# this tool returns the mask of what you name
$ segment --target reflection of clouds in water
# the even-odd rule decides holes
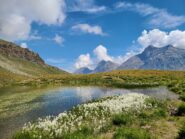
[[[110,88],[106,90],[106,92],[105,96],[109,96],[112,95],[110,96],[115,95],[121,95],[130,93],[130,91],[125,89],[110,89]]]
[[[108,97],[106,96],[122,95],[132,93],[136,93],[148,95],[154,97],[161,99],[177,99],[178,97],[177,95],[171,92],[165,87],[154,88],[136,89],[130,89],[132,90],[124,89],[107,88],[97,87],[76,87],[74,91],[78,97],[80,97],[82,102],[84,102],[97,98]]]
[[[81,98],[81,101],[84,102],[88,101],[93,99],[93,97],[97,92],[98,89],[97,88],[87,87],[77,87],[75,88],[74,88],[76,95]]]
[[[96,98],[100,98],[110,96],[125,94],[132,93],[130,92],[134,93],[134,92],[124,89],[116,89],[108,88],[92,87],[77,87],[73,89],[76,91],[74,91],[78,97],[80,97],[82,102],[85,102]]]
[[[101,87],[88,87],[81,86],[83,87],[63,87],[59,89],[54,89],[45,94],[43,97],[41,97],[39,101],[42,102],[40,101],[47,103],[51,103],[51,102],[55,103],[59,102],[74,103],[76,104],[79,100],[80,101],[83,103],[90,100],[104,97],[117,95],[121,95],[131,93],[138,93],[143,94],[162,99],[175,99],[179,97],[175,94],[171,92],[165,87],[152,88],[138,89],[120,89]]]

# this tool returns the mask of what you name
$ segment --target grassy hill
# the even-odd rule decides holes
[[[27,79],[28,77],[31,78],[43,76],[49,74],[66,74],[68,73],[64,71],[52,66],[45,64],[38,54],[31,51],[26,48],[22,48],[19,46],[13,43],[2,40],[0,40],[0,86],[6,86],[6,85],[14,83],[21,80]]]

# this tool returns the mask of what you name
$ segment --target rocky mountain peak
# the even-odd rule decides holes
[[[35,63],[42,65],[45,65],[44,61],[43,61],[37,53],[33,52],[26,48],[22,48],[19,46],[13,43],[2,40],[0,40],[0,54],[5,55],[3,56],[18,58],[29,61]]]
[[[122,64],[119,68],[120,69],[149,69],[168,70],[185,70],[185,49],[182,49],[174,47],[172,45],[169,45],[159,48],[152,46],[148,46],[142,53],[132,57]]]

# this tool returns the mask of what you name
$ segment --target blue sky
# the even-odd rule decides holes
[[[25,12],[25,8],[21,11],[4,12],[7,20],[1,23],[1,19],[5,18],[4,14],[0,14],[0,38],[13,41],[38,53],[48,64],[56,66],[69,71],[73,71],[78,68],[85,67],[93,68],[100,60],[110,60],[119,63],[121,63],[131,56],[140,52],[149,45],[152,44],[159,48],[170,43],[177,47],[185,48],[185,0],[104,0],[53,0],[53,3],[44,4],[39,10],[35,8],[34,4],[42,4],[42,1],[33,0],[28,4],[33,5],[33,9],[31,5]],[[22,1],[22,7],[29,5],[22,0],[14,0],[12,7],[20,8],[18,2]],[[13,23],[9,22],[15,18],[17,22]],[[7,24],[13,26],[6,28]],[[8,1],[3,0],[5,5]],[[12,13],[16,13],[15,17]],[[6,31],[1,31],[1,29]]]

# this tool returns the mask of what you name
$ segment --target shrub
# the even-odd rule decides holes
[[[114,115],[112,119],[112,123],[115,125],[119,125],[117,126],[124,125],[131,124],[132,120],[132,119],[131,115],[127,114],[117,114],[115,115]]]
[[[122,128],[124,127],[117,129],[116,133],[114,134],[114,138],[117,139],[150,139],[150,135],[145,130],[136,128]]]
[[[182,116],[185,115],[185,103],[183,103],[178,107],[177,114],[178,116]]]
[[[185,122],[184,122],[180,130],[179,131],[177,139],[184,139],[185,137]]]
[[[181,94],[183,95],[180,95],[180,99],[183,101],[185,101],[185,94]]]
[[[84,126],[80,129],[82,130],[78,130],[73,133],[71,133],[67,134],[62,137],[64,139],[93,139],[93,135],[92,137],[93,133],[93,129],[89,128],[85,126]]]
[[[156,108],[158,109],[154,110],[154,114],[153,112],[154,116],[161,117],[166,117],[167,115],[167,111],[165,109],[161,108]]]
[[[34,139],[34,135],[31,133],[23,133],[19,132],[11,138],[16,139]],[[46,139],[47,139],[47,138],[46,137]]]

